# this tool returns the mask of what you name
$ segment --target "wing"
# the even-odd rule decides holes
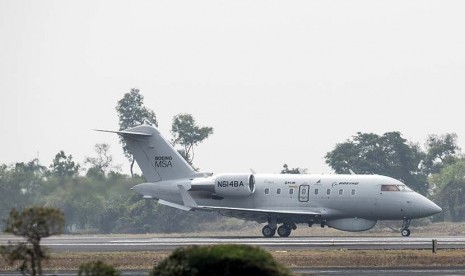
[[[299,210],[288,210],[266,209],[228,207],[210,206],[206,206],[198,205],[182,185],[178,185],[184,204],[185,205],[178,205],[181,209],[209,211],[216,211],[223,215],[228,216],[236,217],[244,219],[253,220],[260,222],[266,222],[269,216],[280,218],[294,218],[298,220],[304,220],[322,216],[320,212],[305,211]],[[175,207],[171,203],[170,207]]]

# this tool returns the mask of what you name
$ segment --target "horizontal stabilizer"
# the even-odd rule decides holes
[[[95,129],[95,131],[103,132],[114,133],[121,135],[126,135],[143,136],[150,136],[153,134],[141,132],[129,131],[113,131],[107,130]]]

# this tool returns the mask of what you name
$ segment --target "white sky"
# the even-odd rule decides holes
[[[161,132],[170,137],[171,118],[178,113],[192,113],[200,125],[213,126],[215,133],[197,148],[194,162],[202,171],[225,172],[245,172],[252,168],[258,172],[279,172],[283,163],[308,169],[312,173],[327,173],[331,171],[324,162],[324,154],[358,131],[381,134],[388,131],[399,131],[408,139],[423,144],[428,134],[458,133],[460,146],[465,149],[465,1],[309,1],[250,1],[94,1],[36,1],[0,0],[0,163],[28,161],[39,155],[42,164],[49,165],[55,154],[62,149],[81,163],[86,156],[92,156],[94,143],[109,142],[115,159],[128,173],[128,168],[116,136],[90,131],[95,128],[118,129],[116,102],[133,87],[140,89],[145,98],[145,105],[156,112]]]

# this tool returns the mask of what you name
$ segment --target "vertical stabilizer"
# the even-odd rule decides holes
[[[179,179],[192,177],[196,174],[192,168],[177,151],[173,148],[169,142],[164,139],[156,128],[144,125],[143,125],[122,131],[113,131],[122,136],[126,143],[130,152],[132,153],[140,168],[145,178],[150,182],[155,182],[165,180]]]

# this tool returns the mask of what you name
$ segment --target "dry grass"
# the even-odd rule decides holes
[[[81,264],[92,261],[100,260],[119,269],[148,269],[152,268],[154,264],[167,257],[171,252],[162,252],[158,251],[156,252],[102,252],[94,253],[88,252],[66,253],[52,253],[50,259],[46,261],[44,266],[46,270],[71,270],[78,269]],[[5,270],[14,270],[15,266],[9,265],[0,255],[0,271]]]
[[[301,251],[270,251],[276,260],[288,267],[294,268],[301,267],[446,267],[461,267],[465,266],[465,250],[440,250],[437,254],[433,254],[428,250],[310,250],[303,250]],[[51,258],[45,265],[45,269],[53,271],[62,270],[73,270],[78,268],[80,264],[91,261],[97,260],[101,260],[119,269],[143,269],[147,270],[152,268],[154,264],[167,257],[171,252],[120,252],[98,253],[53,253]],[[6,264],[4,260],[0,258],[0,270],[14,270],[16,267]]]
[[[465,250],[444,250],[434,254],[427,250],[325,250],[327,251],[319,250],[317,251],[303,251],[281,252],[272,252],[273,256],[280,262],[289,267],[420,267],[465,266]]]

